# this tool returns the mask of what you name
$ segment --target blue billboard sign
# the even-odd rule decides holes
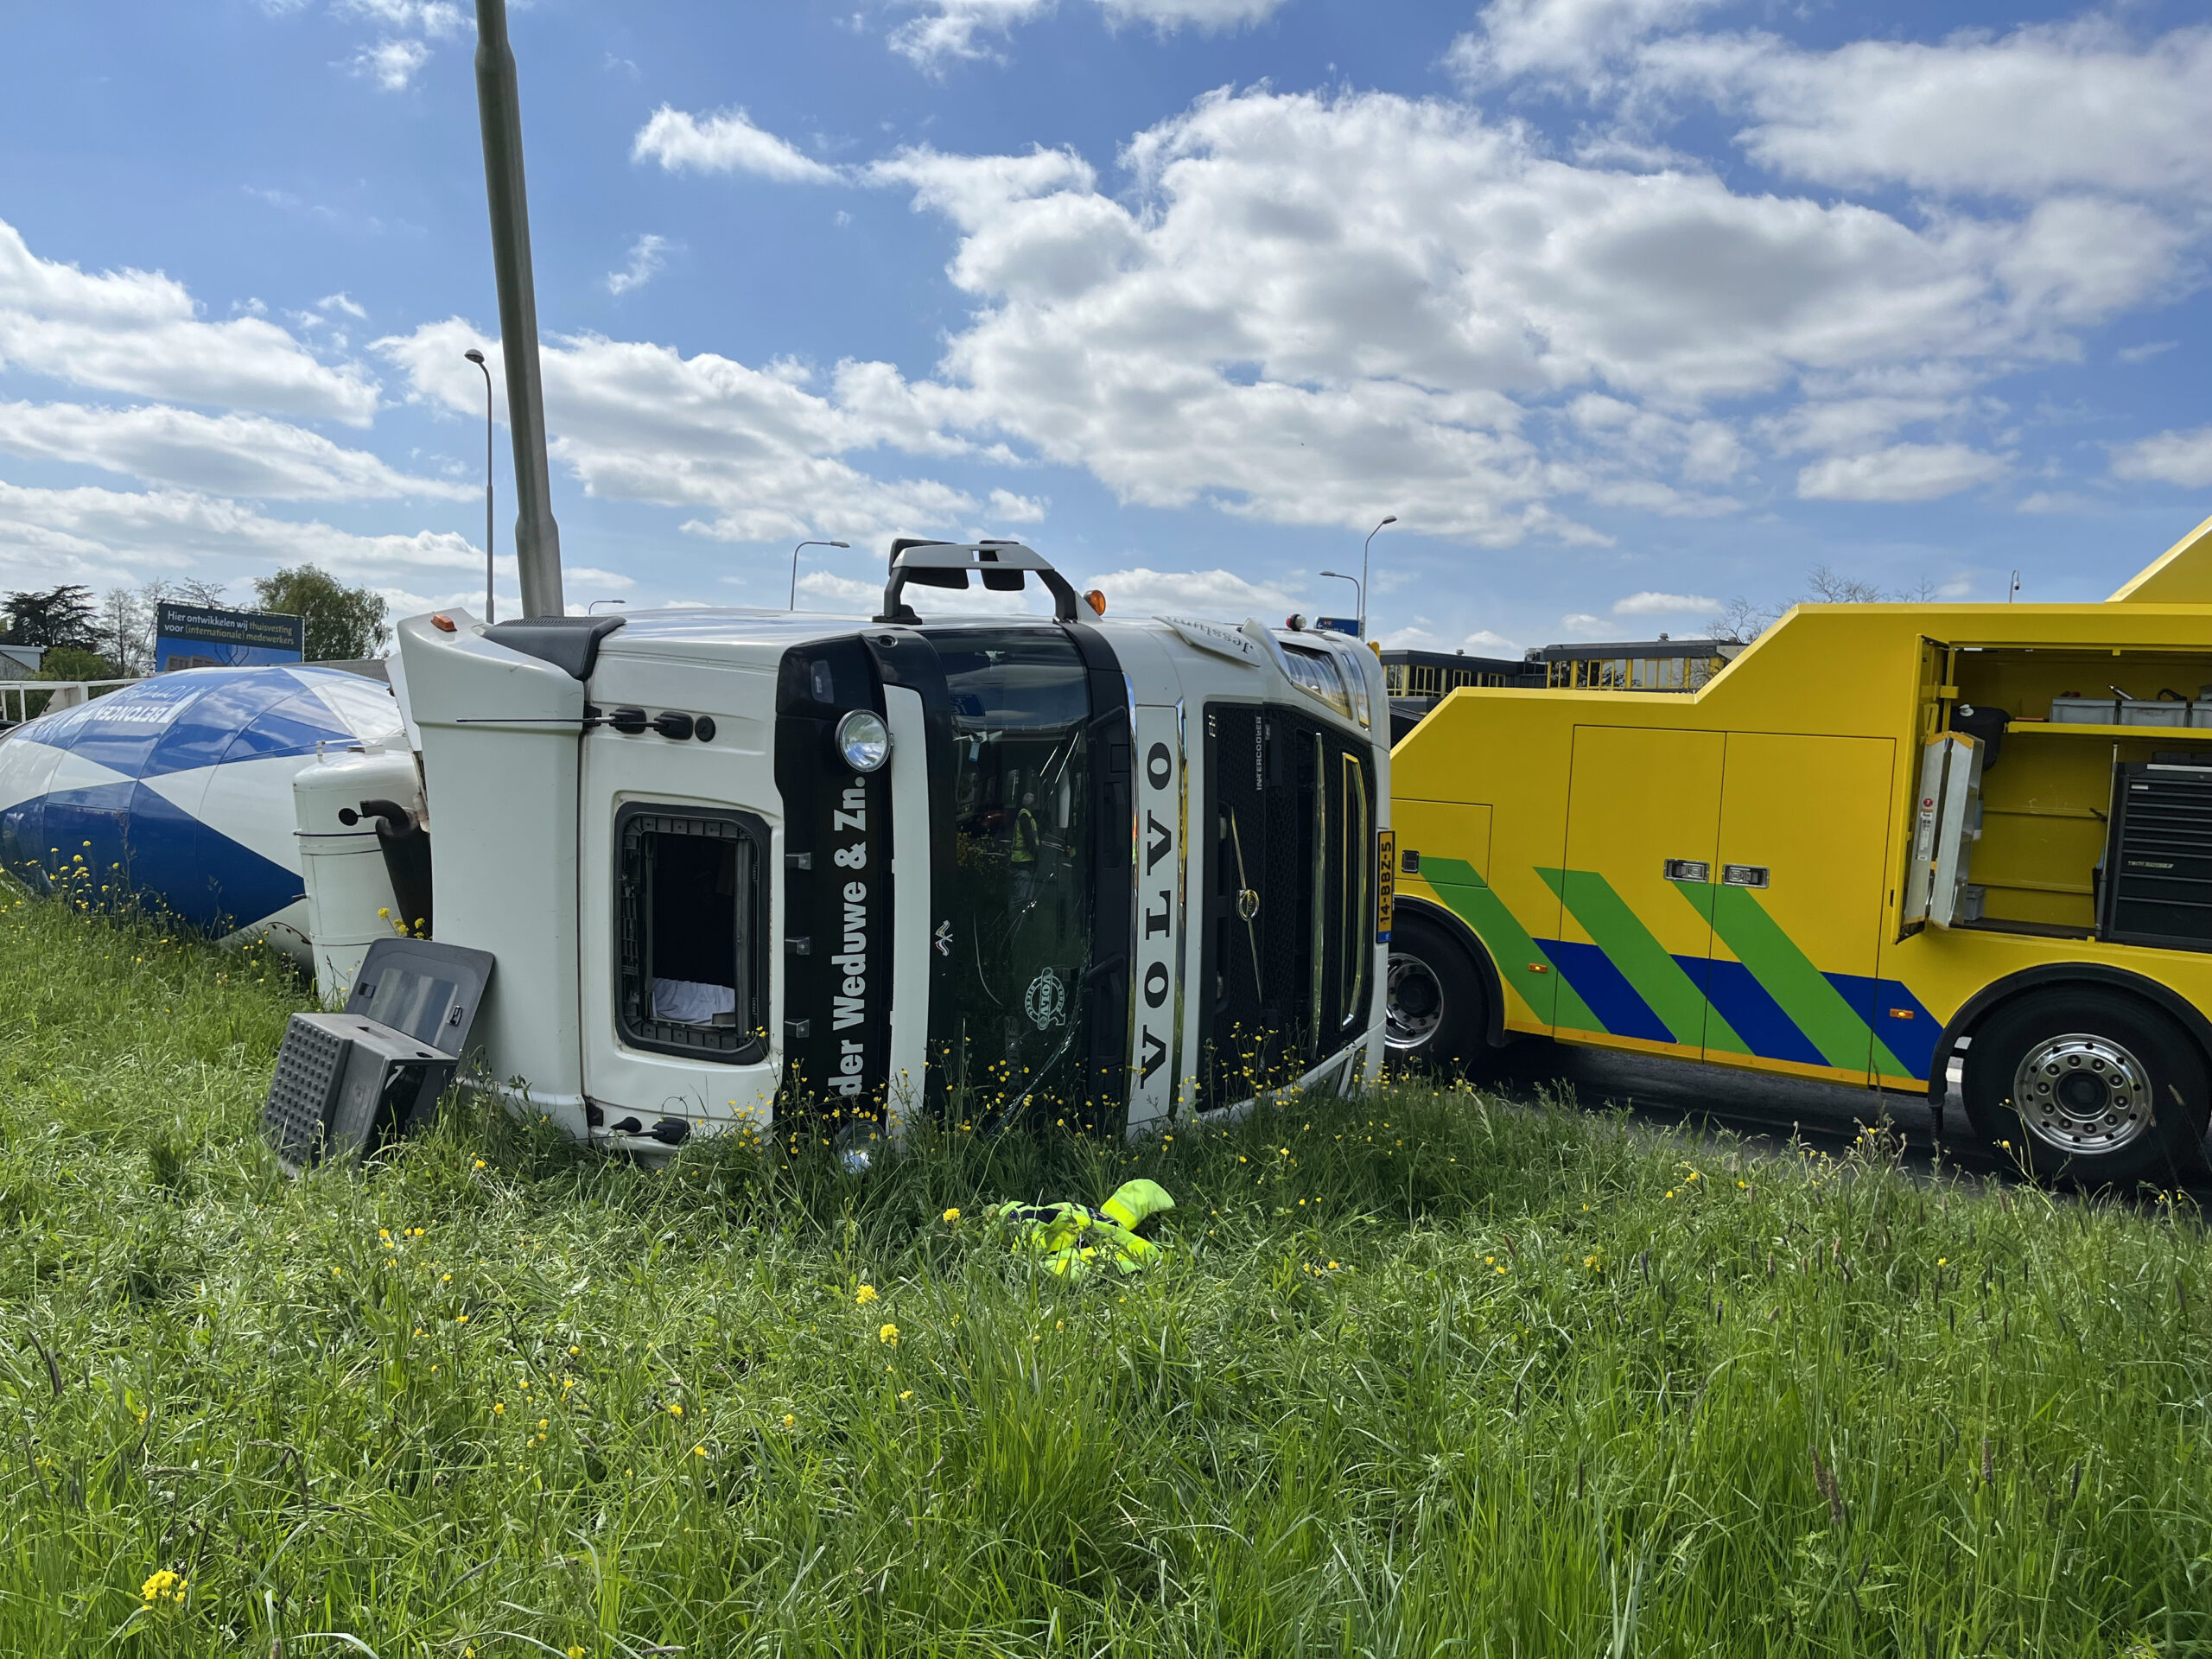
[[[156,674],[191,668],[264,666],[301,663],[304,655],[304,626],[302,618],[278,614],[243,612],[165,601],[158,605],[153,669]]]
[[[1332,617],[1316,617],[1312,626],[1318,630],[1332,631],[1355,638],[1359,637],[1360,629],[1357,620]]]

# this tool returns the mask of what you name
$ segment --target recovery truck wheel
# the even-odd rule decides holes
[[[1999,1156],[2021,1159],[2037,1179],[2088,1187],[2173,1182],[2202,1171],[2208,1091],[2207,1064],[2196,1045],[2167,1014],[2123,992],[2084,986],[2036,991],[1996,1010],[1976,1032],[1967,1055],[1962,1090],[1967,1113],[1977,1134]]]
[[[1386,981],[1386,1043],[1389,1058],[1395,1065],[1463,1070],[1483,1056],[1487,1046],[1487,1006],[1483,980],[1464,945],[1439,924],[1413,912],[1401,911],[1394,923]]]

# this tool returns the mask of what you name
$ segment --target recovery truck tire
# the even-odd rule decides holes
[[[2034,991],[1998,1008],[1975,1031],[1966,1057],[1962,1090],[1968,1121],[1996,1156],[2024,1164],[2037,1179],[2088,1188],[2176,1184],[2202,1171],[2209,1074],[2202,1050],[2170,1016],[2135,996],[2092,985]]]
[[[1386,977],[1386,1045],[1389,1060],[1395,1066],[1462,1071],[1477,1064],[1486,1053],[1489,1012],[1484,980],[1466,946],[1440,924],[1415,912],[1402,910],[1394,922]]]

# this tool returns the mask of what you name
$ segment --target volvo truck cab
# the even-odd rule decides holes
[[[899,542],[874,620],[707,608],[482,624],[458,612],[410,619],[399,629],[410,717],[420,733],[441,941],[493,952],[498,965],[474,1029],[492,1086],[581,1139],[642,1152],[795,1115],[880,1119],[894,1136],[920,1112],[982,1124],[1064,1118],[1110,1132],[1141,1132],[1183,1115],[1229,1109],[1288,1084],[1349,1090],[1380,1069],[1389,863],[1387,705],[1374,655],[1338,635],[1173,618],[1109,622],[1027,546]],[[1054,614],[924,616],[914,596],[975,579],[997,592],[1041,583]]]

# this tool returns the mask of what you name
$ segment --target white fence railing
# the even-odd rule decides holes
[[[70,681],[0,681],[0,727],[12,725],[48,712],[77,706],[106,691],[139,682],[135,677]]]

